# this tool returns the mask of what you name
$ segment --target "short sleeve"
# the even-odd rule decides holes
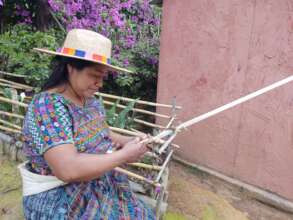
[[[103,118],[105,119],[106,117],[106,111],[104,106],[102,102],[99,100],[98,103],[98,110]]]
[[[35,99],[33,107],[33,111],[35,119],[36,129],[38,134],[34,136],[39,136],[39,153],[43,154],[49,149],[56,146],[63,144],[74,143],[72,129],[72,122],[70,114],[67,108],[64,104],[60,99],[61,98],[52,94],[47,93]]]

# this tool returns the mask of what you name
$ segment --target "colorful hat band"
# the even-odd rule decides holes
[[[79,57],[97,61],[104,64],[111,64],[111,59],[101,55],[93,53],[89,53],[85,51],[75,49],[71,48],[60,48],[56,51],[65,54]]]

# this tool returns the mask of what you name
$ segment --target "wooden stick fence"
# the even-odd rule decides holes
[[[3,111],[0,111],[0,115],[3,115],[11,117],[15,117],[20,119],[24,119],[24,116],[16,114]]]
[[[160,125],[144,121],[144,120],[134,118],[133,120],[137,123],[145,125],[149,127],[157,128],[161,129],[165,129],[165,127]]]
[[[24,88],[16,85],[3,83],[0,82],[0,86],[12,88],[17,89],[22,89]]]
[[[149,111],[136,108],[133,108],[132,111],[134,112],[138,112],[154,116],[165,118],[170,118],[170,116],[162,114],[156,113]],[[115,103],[108,101],[103,100],[103,103],[107,105],[115,105]],[[117,104],[116,106],[120,108],[124,108],[123,109],[127,107],[125,105]]]
[[[0,130],[3,130],[9,132],[21,134],[21,131],[17,129],[13,129],[3,126],[0,125]]]
[[[112,95],[99,92],[96,92],[98,93],[94,93],[98,96],[100,96],[110,98],[126,101],[136,101],[136,103],[148,105],[158,107],[162,107],[171,108],[174,106],[165,104],[150,102],[146,101],[138,100],[133,99],[119,96]],[[176,109],[180,109],[183,107],[179,106],[175,106]]]
[[[135,117],[134,121],[141,124],[151,127],[153,127],[163,129],[166,127],[152,123],[144,121],[145,120],[137,119]],[[21,102],[20,102],[3,97],[0,96],[0,101],[3,101],[9,103],[18,105],[23,107],[27,107],[28,105],[28,104]],[[133,111],[139,112],[143,113],[160,117],[169,118],[170,118],[169,116],[155,113],[149,111],[138,109],[133,109]],[[116,104],[108,101],[104,101],[105,104],[113,105]],[[117,105],[117,107],[126,108],[126,106],[122,105]]]
[[[17,86],[18,86],[25,89],[32,90],[33,90],[33,87],[23,84],[14,82],[9,80],[1,79],[0,77],[0,82],[2,82]]]
[[[5,125],[7,125],[11,127],[15,128],[19,130],[21,130],[21,127],[9,122],[8,122],[5,120],[0,119],[0,123],[1,123]]]
[[[165,127],[160,125],[148,122],[145,121],[140,119],[135,118],[132,120],[139,124],[141,124],[152,128],[165,129]],[[119,115],[115,113],[115,116]]]
[[[1,101],[17,105],[27,108],[26,107],[29,105],[18,101],[12,100],[8,98],[2,97],[0,95],[0,101]]]
[[[0,71],[0,77],[1,75],[1,74],[14,77],[24,78],[27,76],[24,75],[11,73],[3,71]]]

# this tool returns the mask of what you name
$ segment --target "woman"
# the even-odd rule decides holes
[[[25,219],[111,219],[115,220],[124,219],[154,219],[153,211],[135,197],[129,186],[127,177],[114,171],[113,168],[128,162],[133,162],[139,159],[147,150],[145,144],[140,143],[140,139],[135,139],[117,134],[110,131],[105,121],[105,112],[101,103],[93,95],[103,84],[103,79],[109,70],[128,70],[110,65],[111,41],[100,34],[91,31],[79,29],[74,29],[68,33],[62,48],[57,52],[41,49],[35,50],[55,55],[52,74],[40,93],[35,95],[28,108],[24,123],[23,131],[25,139],[24,151],[29,161],[21,169],[23,180],[24,195],[23,204]],[[114,143],[120,144],[121,149],[107,155],[107,151],[111,151]]]

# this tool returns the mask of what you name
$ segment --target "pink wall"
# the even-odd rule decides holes
[[[164,0],[163,9],[163,20],[158,88],[158,102],[169,103],[175,95],[178,103],[185,109],[178,114],[179,120],[184,121],[220,106],[240,97],[286,77],[293,73],[293,1],[288,0]],[[293,94],[293,83],[277,89],[198,124],[178,135],[176,142],[183,148],[176,153],[186,160],[206,166],[233,177],[276,193],[293,201]],[[163,113],[165,109],[157,109]]]

